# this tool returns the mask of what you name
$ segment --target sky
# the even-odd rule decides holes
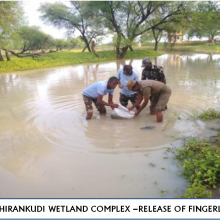
[[[23,3],[23,7],[25,15],[27,18],[29,26],[39,26],[43,32],[50,35],[55,38],[64,39],[65,39],[66,36],[65,35],[66,30],[65,29],[61,29],[55,28],[51,25],[46,24],[40,19],[41,13],[37,11],[41,4],[48,2],[53,3],[58,2],[58,0],[46,0],[32,1],[28,0],[30,1],[22,1]],[[107,43],[111,41],[112,40],[112,36],[106,36],[106,38],[101,42],[106,43]],[[77,31],[76,30],[76,35],[72,37],[78,37]],[[63,3],[67,2],[69,1],[59,1]]]
[[[40,7],[41,3],[50,2],[56,2],[54,1],[45,1],[40,0],[42,1],[22,1],[23,3],[23,7],[25,15],[27,18],[29,26],[39,26],[44,33],[49,34],[55,38],[65,38],[65,30],[52,27],[51,25],[47,25],[43,23],[43,22],[40,18],[41,13],[36,10]],[[62,2],[64,2],[63,0]]]

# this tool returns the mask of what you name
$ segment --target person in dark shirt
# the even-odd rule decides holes
[[[151,60],[148,58],[146,58],[142,60],[142,67],[144,67],[143,71],[142,72],[142,80],[146,80],[146,79],[159,81],[165,83],[166,85],[166,80],[164,72],[163,67],[154,65],[153,66]]]

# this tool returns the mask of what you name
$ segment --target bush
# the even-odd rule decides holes
[[[220,113],[213,109],[208,109],[208,110],[200,114],[201,115],[197,116],[203,120],[214,120],[212,119],[220,118]]]
[[[211,145],[208,141],[204,140],[202,141],[198,141],[194,138],[185,144],[183,148],[177,149],[177,153],[176,158],[182,162],[184,170],[182,174],[186,177],[190,184],[187,188],[187,191],[183,198],[199,198],[210,197],[211,193],[210,189],[215,189],[220,180],[220,147]]]

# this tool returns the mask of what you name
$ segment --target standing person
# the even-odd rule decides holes
[[[113,103],[113,93],[115,88],[118,84],[118,80],[116,77],[112,77],[107,81],[99,81],[95,83],[92,84],[83,90],[82,95],[83,93],[83,98],[85,105],[87,113],[86,119],[89,120],[92,118],[93,112],[92,102],[94,103],[96,107],[100,114],[106,114],[106,110],[105,106],[109,106],[113,109],[118,107],[118,105]],[[108,98],[108,102],[106,102],[102,100],[104,95],[108,94],[107,93],[109,94]]]
[[[152,97],[150,109],[150,114],[155,115],[156,115],[157,122],[162,122],[163,120],[163,116],[162,111],[164,111],[167,104],[171,95],[171,89],[165,84],[164,83],[153,80],[141,80],[140,82],[132,80],[130,80],[127,85],[127,86],[129,90],[138,92],[138,97],[137,101],[132,107],[128,108],[130,112],[131,111],[143,101],[138,111],[136,111],[135,116],[138,116],[141,111],[146,107],[150,98],[151,95]]]
[[[120,69],[118,72],[117,77],[119,81],[120,94],[120,98],[119,100],[122,106],[127,107],[129,100],[133,105],[136,101],[137,95],[137,92],[129,91],[127,87],[127,84],[131,79],[136,81],[140,80],[138,78],[138,76],[133,70],[132,66],[130,65],[124,65],[123,69]],[[137,110],[139,107],[140,106],[137,106]]]
[[[154,65],[153,66],[151,60],[148,58],[146,58],[142,60],[142,67],[144,67],[143,71],[142,72],[142,80],[147,80],[145,79],[154,80],[165,83],[166,85],[166,80],[164,72],[163,67]]]
[[[146,58],[142,60],[142,67],[144,67],[143,71],[142,72],[142,80],[147,80],[145,79],[151,80],[155,80],[163,83],[166,84],[166,78],[164,72],[163,67],[154,65],[152,65],[152,63],[150,59],[146,57]],[[153,98],[154,97],[150,97],[150,102]],[[165,107],[165,111],[167,108],[167,104]]]

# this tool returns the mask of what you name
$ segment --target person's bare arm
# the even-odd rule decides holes
[[[147,106],[149,99],[149,97],[144,97],[144,101],[143,101],[142,105],[141,105],[139,110],[135,112],[135,116],[138,116],[141,111]]]
[[[142,94],[138,94],[138,96],[137,100],[134,105],[128,108],[129,111],[133,110],[135,107],[139,106],[143,99],[143,95]]]
[[[141,111],[146,107],[150,98],[151,92],[151,87],[146,87],[143,89],[142,98],[143,101],[139,109],[138,110],[137,112],[136,110],[135,116],[138,116]]]
[[[113,104],[115,107],[111,106],[112,109],[119,107],[118,106],[118,105],[113,103],[113,95],[109,94],[108,98],[108,102],[109,104]],[[117,106],[118,107],[116,107],[116,106]]]
[[[164,78],[163,83],[166,84],[166,79],[164,74]]]
[[[103,95],[101,95],[99,94],[97,99],[97,103],[98,105],[102,105],[109,106],[113,108],[117,108],[118,106],[119,105],[112,103],[114,102],[108,103],[104,101],[103,100]],[[113,101],[112,100],[112,96],[111,99],[109,96],[109,100]]]
[[[119,84],[118,85],[120,89],[123,89],[123,86],[119,80]]]

